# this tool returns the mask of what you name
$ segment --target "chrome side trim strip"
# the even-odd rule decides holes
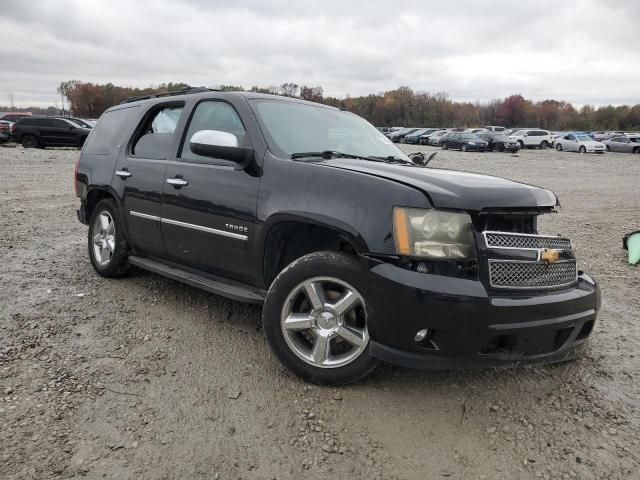
[[[157,221],[161,221],[161,217],[151,215],[131,210],[129,212],[130,215],[142,218],[149,220]]]
[[[203,226],[179,221],[170,219],[162,218],[162,223],[183,227],[218,235],[245,241],[248,240],[248,236],[236,233],[230,232],[225,231]]]
[[[179,221],[160,217],[147,214],[131,210],[128,213],[131,215],[149,220],[158,221],[162,223],[196,230],[204,232],[227,237],[244,241],[248,241],[248,236],[246,235],[236,233],[203,226]]]

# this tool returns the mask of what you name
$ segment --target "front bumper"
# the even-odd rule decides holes
[[[582,272],[576,285],[567,289],[529,293],[495,293],[490,291],[479,281],[417,273],[386,263],[370,264],[368,283],[369,288],[366,294],[369,316],[370,353],[381,360],[406,367],[434,369],[495,367],[559,362],[580,356],[584,351],[595,322],[600,303],[599,289],[595,281]],[[428,337],[419,343],[414,340],[416,333],[423,329],[429,329]]]

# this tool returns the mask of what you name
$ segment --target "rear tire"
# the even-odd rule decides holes
[[[264,330],[268,343],[282,364],[304,380],[320,384],[342,385],[358,381],[372,372],[380,362],[369,354],[369,340],[367,328],[367,317],[370,312],[366,305],[366,299],[362,294],[367,290],[360,265],[351,255],[329,251],[323,251],[309,254],[297,259],[281,271],[270,287],[265,300],[262,317]]]
[[[21,143],[24,148],[39,148],[40,146],[38,139],[33,135],[24,135],[21,139]]]
[[[462,152],[467,152],[468,148],[466,144],[462,144],[460,150]]]
[[[634,154],[640,154],[640,147],[635,147],[632,152]]]
[[[549,143],[545,140],[543,140],[540,145],[541,150],[542,149],[545,149],[549,147]]]
[[[128,274],[130,267],[127,259],[129,250],[128,244],[124,235],[124,228],[120,213],[114,200],[109,198],[101,200],[94,208],[90,217],[88,235],[88,252],[93,267],[98,274],[106,278],[120,277]]]

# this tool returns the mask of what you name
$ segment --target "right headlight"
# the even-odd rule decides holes
[[[470,259],[475,258],[474,243],[470,216],[465,213],[449,212],[424,209],[394,207],[393,212],[394,236],[397,254],[401,255],[439,259]]]

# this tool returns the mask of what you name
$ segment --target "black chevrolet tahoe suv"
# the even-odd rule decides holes
[[[86,141],[75,171],[76,191],[81,200],[78,219],[88,226],[88,253],[95,270],[104,277],[123,276],[133,265],[235,300],[263,304],[263,325],[268,343],[282,363],[304,379],[317,383],[342,384],[362,379],[382,360],[410,368],[462,368],[558,362],[576,357],[585,350],[599,307],[599,289],[592,278],[578,269],[569,238],[537,233],[537,217],[554,211],[559,202],[552,191],[491,176],[428,168],[420,157],[410,159],[369,123],[352,113],[296,99],[244,92],[201,91],[131,100],[105,111]]]

